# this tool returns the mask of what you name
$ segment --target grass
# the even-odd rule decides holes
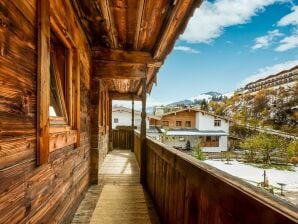
[[[265,169],[270,169],[283,170],[295,172],[295,170],[293,166],[289,165],[273,164],[249,164],[251,165],[258,168]]]

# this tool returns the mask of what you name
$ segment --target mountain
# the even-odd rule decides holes
[[[209,101],[213,99],[214,100],[221,100],[223,97],[230,96],[230,92],[229,94],[222,94],[214,91],[210,91],[210,92],[203,93],[194,97],[189,98],[191,99],[186,99],[168,104],[167,106],[185,105],[189,105],[198,104],[203,100]]]

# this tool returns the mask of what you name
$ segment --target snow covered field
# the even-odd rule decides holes
[[[246,181],[255,185],[258,183],[263,181],[263,176],[264,169],[258,168],[247,164],[241,163],[237,161],[230,161],[230,164],[226,164],[226,161],[214,160],[205,160],[206,163],[228,173],[232,175],[240,178]],[[291,171],[271,169],[266,169],[266,173],[269,181],[269,185],[272,185],[279,188],[281,187],[276,183],[284,183],[287,185],[283,188],[287,191],[298,192],[298,167],[294,167],[295,171]]]

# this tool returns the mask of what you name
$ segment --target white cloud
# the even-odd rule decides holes
[[[275,48],[275,51],[282,52],[298,47],[298,6],[294,6],[293,8],[292,6],[292,12],[283,17],[278,21],[277,25],[280,26],[286,26],[293,25],[295,28],[293,33],[289,36],[284,38],[280,41],[279,46]]]
[[[264,68],[259,69],[257,73],[247,78],[241,82],[240,86],[242,87],[249,83],[268,76],[280,72],[280,71],[289,69],[297,65],[298,65],[298,60],[290,60],[292,61],[287,61],[283,63],[272,65],[274,66],[268,66]]]
[[[174,50],[179,51],[183,51],[184,52],[197,54],[200,53],[199,51],[190,47],[186,46],[176,46],[175,45]]]
[[[278,31],[280,30],[276,29],[272,31],[268,31],[266,35],[258,37],[255,40],[255,45],[253,46],[252,47],[253,50],[264,48],[266,48],[270,46],[276,37],[279,37],[284,35]]]
[[[195,11],[194,15],[189,22],[188,26],[185,32],[181,37],[181,39],[191,43],[209,43],[213,40],[221,35],[226,27],[248,23],[253,16],[262,11],[268,6],[277,2],[284,2],[288,0],[217,0],[214,2],[204,1],[201,7]]]
[[[286,37],[280,41],[280,45],[276,48],[275,47],[275,51],[281,52],[298,47],[298,34],[294,34],[288,37]]]
[[[292,12],[288,14],[282,18],[281,18],[277,24],[279,26],[297,25],[298,25],[298,6],[293,6],[292,8]]]

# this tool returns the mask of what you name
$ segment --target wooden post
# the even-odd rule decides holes
[[[38,1],[38,38],[37,71],[37,134],[37,164],[40,165],[44,164],[48,162],[49,152],[49,115],[50,93],[50,53],[49,49],[50,43],[50,2],[47,0]]]
[[[134,125],[135,127],[134,120],[134,94],[131,94],[132,100],[132,125],[131,136],[132,134],[131,141],[131,151],[134,152]]]
[[[140,183],[143,185],[145,185],[146,179],[146,93],[147,95],[146,86],[146,76],[144,79],[143,77],[141,81],[142,91],[142,104],[141,123],[141,133],[140,137],[141,143],[141,158],[140,177]]]
[[[112,151],[113,149],[113,137],[112,122],[112,110],[113,112],[112,104],[112,100],[109,94],[109,151]]]

